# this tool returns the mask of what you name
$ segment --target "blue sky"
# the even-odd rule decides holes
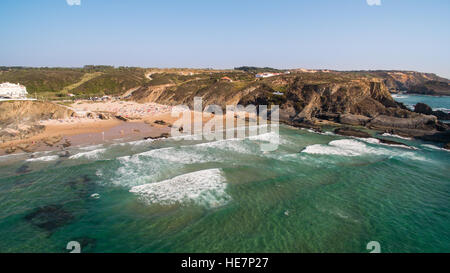
[[[363,69],[400,69],[433,72],[450,79],[450,0],[381,0],[381,5],[369,6],[365,0],[274,0],[270,1],[262,0],[163,0],[81,0],[81,5],[70,5],[64,0],[0,0],[0,65],[53,66],[81,66],[87,64],[101,64],[152,67],[197,67],[230,68],[243,65],[266,66],[281,68],[325,68],[342,70]]]

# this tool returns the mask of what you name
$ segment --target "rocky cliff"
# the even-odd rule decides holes
[[[368,72],[358,72],[361,74],[369,74],[379,78],[383,80],[390,92],[398,92],[403,91],[403,92],[420,94],[431,95],[450,95],[450,82],[448,79],[440,77],[435,74],[429,73],[424,73],[412,71],[372,71]]]
[[[280,105],[280,118],[283,122],[299,126],[315,126],[321,121],[326,120],[342,124],[363,126],[382,131],[396,132],[403,135],[418,136],[435,133],[447,130],[447,125],[440,123],[435,116],[411,112],[402,105],[394,101],[383,79],[374,77],[349,75],[338,73],[294,73],[290,75],[284,75],[261,80],[243,81],[238,80],[230,82],[201,78],[185,84],[143,87],[133,94],[133,98],[139,101],[150,101],[174,105],[181,104],[192,106],[194,97],[203,97],[204,105],[215,104],[222,106],[239,104],[244,105]]]
[[[8,101],[4,102],[0,102],[0,142],[26,138],[43,131],[45,127],[38,124],[38,120],[55,119],[59,119],[66,118],[72,115],[74,112],[63,106],[48,102],[28,101]]]

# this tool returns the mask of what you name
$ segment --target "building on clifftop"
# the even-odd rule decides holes
[[[28,94],[26,87],[20,84],[15,84],[7,82],[0,84],[0,98],[7,99],[15,99],[19,100],[22,99],[26,99]]]

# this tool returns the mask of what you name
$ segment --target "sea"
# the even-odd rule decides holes
[[[437,143],[424,142],[392,135],[380,135],[376,137],[394,140],[409,146],[381,144],[376,138],[364,139],[338,136],[332,133],[332,128],[321,133],[279,125],[279,140],[275,131],[264,132],[262,124],[256,136],[223,140],[201,140],[185,137],[130,142],[119,140],[95,146],[69,147],[70,154],[63,157],[57,152],[40,152],[33,154],[14,154],[0,157],[0,252],[65,253],[73,251],[73,241],[82,253],[185,253],[189,252],[210,253],[326,253],[330,252],[369,253],[368,242],[379,242],[381,252],[450,252],[450,152]],[[434,108],[449,108],[449,98],[409,96],[396,99],[413,104],[415,99],[429,104]],[[278,144],[277,150],[269,152],[261,150],[262,144]]]

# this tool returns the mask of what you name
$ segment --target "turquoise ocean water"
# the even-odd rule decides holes
[[[443,111],[447,113],[450,113],[450,96],[443,96],[439,97],[433,96],[418,95],[406,94],[395,94],[397,95],[393,95],[394,99],[405,104],[407,107],[413,110],[415,105],[419,102],[425,103],[426,104],[433,108],[435,111],[439,110]]]
[[[406,139],[386,137],[413,146],[409,148],[383,145],[373,139],[358,139],[341,137],[330,133],[321,134],[280,126],[280,146],[276,151],[268,153],[261,152],[260,144],[274,142],[274,133],[262,133],[253,138],[216,141],[202,141],[169,139],[153,141],[119,142],[89,147],[70,147],[71,157],[61,158],[54,152],[35,154],[33,158],[25,154],[0,157],[0,252],[68,252],[65,247],[69,241],[79,241],[83,252],[368,252],[365,247],[369,241],[379,241],[382,252],[450,252],[450,153],[435,144]]]

